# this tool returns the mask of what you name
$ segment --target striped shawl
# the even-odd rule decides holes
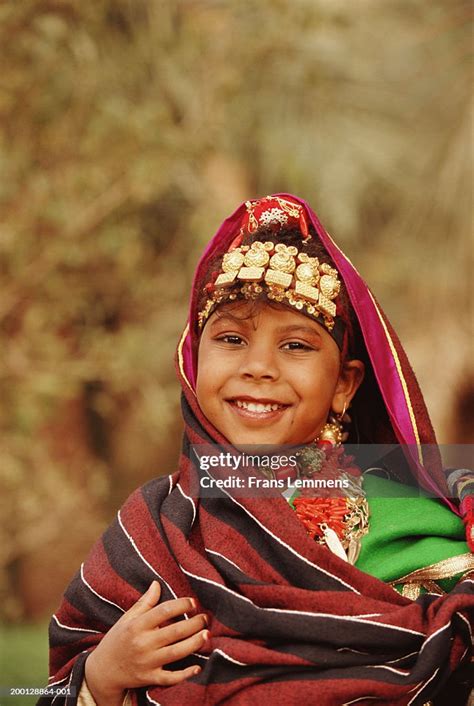
[[[133,705],[160,704],[164,706],[213,705],[245,706],[257,704],[339,706],[346,704],[421,705],[434,698],[436,704],[457,703],[440,695],[450,684],[451,676],[469,661],[472,643],[473,575],[465,577],[449,595],[424,594],[414,601],[403,597],[385,583],[356,569],[310,539],[281,494],[262,499],[234,497],[223,489],[212,497],[199,497],[195,490],[201,473],[190,450],[192,444],[226,441],[206,421],[197,403],[193,387],[196,346],[196,296],[208,258],[226,250],[238,228],[246,207],[242,206],[220,227],[197,269],[189,326],[182,337],[177,360],[183,391],[184,440],[178,470],[173,475],[155,479],[133,493],[73,579],[51,624],[50,684],[69,685],[80,689],[87,655],[119,617],[136,602],[155,578],[162,584],[162,601],[183,596],[195,596],[199,610],[208,613],[212,638],[206,649],[173,667],[199,663],[203,670],[198,676],[174,686],[132,690]],[[411,444],[436,444],[419,388],[398,339],[358,273],[339,250],[308,207],[308,215],[341,274],[357,314],[394,442]],[[413,472],[450,505],[442,470],[437,470],[436,457],[428,475],[421,457],[412,460]],[[56,706],[74,706],[75,698],[55,698]],[[41,706],[52,703],[49,699],[40,699]]]

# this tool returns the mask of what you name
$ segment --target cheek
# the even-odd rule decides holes
[[[196,395],[199,405],[204,412],[215,396],[215,387],[216,377],[209,374],[209,366],[205,365],[201,366],[198,365],[196,384]]]
[[[200,347],[198,359],[196,385],[196,396],[201,409],[205,412],[212,409],[217,401],[218,392],[221,388],[225,379],[225,366],[223,363],[222,356],[216,355],[214,351],[203,341]]]
[[[339,369],[339,364],[338,360],[325,359],[324,361],[320,359],[314,364],[306,366],[301,365],[295,372],[294,387],[300,400],[297,409],[297,415],[294,422],[301,428],[301,432],[305,435],[316,436],[326,421],[330,411],[338,379]]]
[[[320,399],[325,396],[332,394],[336,387],[339,374],[339,364],[338,360],[321,356],[319,359],[305,363],[300,363],[292,369],[292,379],[303,397]]]
[[[196,383],[196,395],[198,403],[202,410],[205,412],[206,401],[209,397],[209,386],[210,382],[208,374],[208,367],[202,362],[206,360],[205,346],[204,342],[201,340],[198,352]]]

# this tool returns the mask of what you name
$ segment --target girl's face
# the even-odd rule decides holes
[[[200,339],[196,392],[199,405],[209,421],[232,444],[238,446],[255,444],[293,445],[311,442],[318,436],[327,419],[330,410],[341,414],[344,404],[348,405],[363,378],[364,365],[359,361],[348,361],[341,369],[340,354],[336,343],[324,328],[303,314],[292,311],[283,305],[253,304],[246,301],[221,306],[208,320]]]

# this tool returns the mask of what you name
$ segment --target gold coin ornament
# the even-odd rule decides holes
[[[333,300],[338,294],[340,290],[340,282],[331,274],[326,274],[321,277],[319,283],[319,287],[321,294],[329,300]]]
[[[337,270],[336,270],[327,263],[323,263],[320,267],[321,271],[325,274],[329,275],[337,279],[338,275],[338,274]]]
[[[247,252],[244,257],[244,262],[245,266],[250,267],[264,267],[268,263],[270,258],[268,253],[265,247],[265,244],[259,241],[257,241],[252,244],[250,248]]]
[[[270,267],[273,269],[290,274],[294,272],[296,265],[294,257],[297,255],[298,251],[294,246],[287,246],[281,243],[275,246],[275,253],[270,260]]]
[[[303,253],[298,253],[297,258],[298,263],[310,263],[317,269],[319,266],[319,261],[317,257],[310,257],[307,253],[301,252]]]
[[[318,268],[319,262],[317,258],[310,258],[306,256],[296,269],[296,276],[298,280],[313,286],[317,285],[320,278]],[[301,257],[297,258],[301,260]]]
[[[222,264],[222,270],[225,272],[230,272],[239,269],[242,265],[244,261],[244,255],[238,250],[234,250],[227,253],[224,256]]]

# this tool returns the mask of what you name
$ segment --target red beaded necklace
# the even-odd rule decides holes
[[[343,446],[334,446],[319,442],[305,448],[298,452],[298,468],[293,477],[308,480],[304,487],[296,489],[289,501],[310,537],[326,546],[343,559],[355,564],[359,553],[361,537],[368,532],[369,507],[362,486],[362,475],[360,470],[354,463],[354,457],[345,454]]]

